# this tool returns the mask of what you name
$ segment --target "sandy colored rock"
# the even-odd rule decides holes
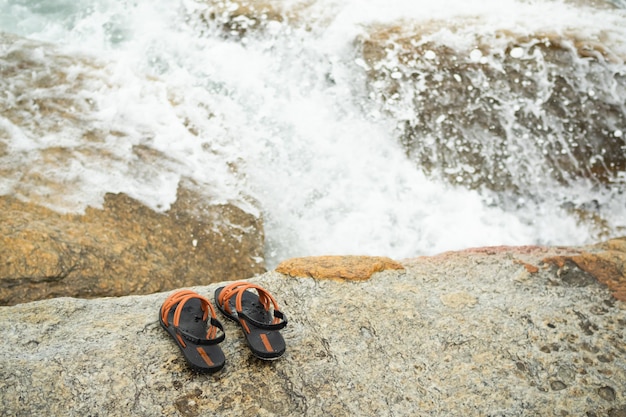
[[[166,213],[158,213],[123,194],[107,194],[103,209],[88,208],[84,214],[61,214],[31,203],[25,203],[7,196],[0,197],[0,269],[0,304],[8,305],[29,301],[60,296],[87,297],[118,296],[132,294],[146,294],[184,286],[206,284],[223,280],[249,277],[265,271],[263,259],[263,231],[260,219],[232,205],[204,205],[200,197],[189,189],[181,187],[175,204]]]
[[[443,304],[452,309],[460,309],[474,306],[477,302],[477,298],[467,292],[463,291],[461,292],[455,292],[441,295],[440,299]]]
[[[208,1],[204,2],[206,8],[200,12],[200,16],[203,22],[209,26],[216,25],[222,29],[225,34],[236,37],[240,37],[244,36],[250,32],[262,32],[266,30],[268,24],[272,22],[280,23],[294,16],[283,7],[275,2],[255,1],[228,1]]]
[[[277,272],[294,277],[311,277],[321,279],[339,279],[359,281],[369,279],[372,274],[386,270],[400,270],[404,268],[401,264],[387,257],[361,256],[353,256],[320,256],[296,258],[291,259],[281,262],[276,268]]]
[[[403,261],[404,270],[385,270],[364,281],[319,280],[307,277],[288,278],[274,271],[252,279],[272,292],[290,320],[283,332],[288,347],[284,357],[268,364],[252,358],[236,323],[223,319],[227,335],[222,347],[227,359],[225,370],[215,376],[199,375],[189,371],[177,348],[158,323],[158,309],[169,293],[92,300],[60,298],[0,308],[0,331],[4,337],[0,355],[0,409],[7,415],[31,416],[41,414],[71,416],[99,415],[116,416],[325,416],[562,415],[621,416],[626,410],[626,304],[613,298],[608,288],[592,279],[586,286],[573,286],[561,280],[555,268],[542,268],[531,274],[516,259],[538,266],[547,255],[588,252],[593,248],[540,248],[518,251],[511,247],[497,250],[455,252]],[[193,288],[210,298],[219,284]],[[476,300],[472,303],[447,305],[442,300]]]
[[[591,276],[608,287],[612,292],[614,297],[622,301],[626,301],[626,238],[621,238],[617,239],[613,239],[593,247],[588,251],[584,251],[578,254],[548,257],[542,261],[546,264],[556,266],[559,273],[568,272],[572,270],[572,265],[581,271]],[[581,280],[579,272],[577,281]]]

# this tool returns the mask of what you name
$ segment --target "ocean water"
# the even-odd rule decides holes
[[[626,12],[623,1],[404,0],[221,2],[154,0],[0,0],[1,65],[5,75],[0,106],[11,109],[26,103],[39,103],[13,115],[0,114],[0,139],[4,144],[0,193],[37,201],[57,210],[79,212],[90,206],[100,206],[105,192],[124,192],[157,210],[168,210],[181,178],[191,178],[213,202],[232,202],[264,218],[267,267],[289,257],[328,254],[368,254],[404,258],[481,245],[575,245],[626,234],[626,175],[624,171],[626,124]],[[30,184],[29,178],[48,178],[47,186]],[[58,74],[51,81],[40,74]]]

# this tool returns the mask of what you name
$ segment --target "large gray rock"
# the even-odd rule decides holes
[[[235,323],[224,320],[228,337],[222,345],[227,358],[226,369],[214,376],[191,373],[175,345],[158,325],[157,312],[167,293],[91,300],[61,298],[0,308],[0,330],[3,336],[3,348],[0,352],[0,408],[4,415],[122,416],[135,415],[225,416],[486,415],[514,416],[551,415],[626,416],[626,306],[592,276],[570,262],[561,265],[544,259],[561,259],[599,250],[595,248],[488,248],[402,261],[406,269],[377,272],[368,280],[358,282],[294,277],[272,272],[251,279],[272,291],[291,321],[283,333],[288,345],[287,354],[276,362],[264,363],[251,356]],[[212,297],[216,284],[194,289]]]

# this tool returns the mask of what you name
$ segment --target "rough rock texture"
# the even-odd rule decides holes
[[[405,269],[401,264],[387,257],[359,256],[350,255],[348,256],[322,256],[298,258],[290,259],[282,262],[276,267],[276,271],[286,275],[303,277],[357,280],[364,280],[370,278],[372,274],[390,269],[395,270]]]
[[[614,239],[598,245],[591,251],[584,251],[579,254],[574,255],[558,256],[544,259],[544,263],[553,264],[562,271],[567,271],[569,276],[574,276],[569,279],[578,284],[580,274],[570,273],[572,270],[577,271],[581,270],[592,276],[600,282],[608,286],[613,292],[614,297],[622,301],[626,301],[626,239]]]
[[[283,332],[289,348],[283,358],[267,364],[252,358],[236,324],[223,319],[228,337],[222,345],[228,360],[225,370],[215,376],[199,375],[188,370],[175,345],[157,323],[158,310],[167,293],[94,300],[62,298],[0,308],[0,330],[3,336],[3,348],[0,352],[0,409],[7,415],[36,415],[45,410],[47,415],[240,416],[418,416],[441,415],[558,416],[570,415],[623,416],[626,411],[626,303],[614,299],[609,289],[579,270],[573,281],[544,259],[602,251],[597,248],[499,247],[448,253],[403,261],[404,270],[386,270],[364,281],[343,281],[288,277],[274,271],[251,279],[272,291],[291,321]],[[211,297],[217,284],[194,289]]]
[[[220,205],[203,204],[200,196],[180,186],[177,200],[166,213],[158,213],[123,194],[107,194],[103,209],[88,208],[84,215],[72,214],[60,214],[34,204],[22,202],[7,196],[0,197],[0,303],[5,305],[59,296],[94,297],[152,293],[180,287],[248,277],[265,271],[263,259],[263,231],[260,219],[230,204]]]

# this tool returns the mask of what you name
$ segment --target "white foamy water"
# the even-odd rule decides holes
[[[268,266],[292,256],[331,254],[371,254],[402,258],[479,245],[524,244],[583,244],[596,238],[588,225],[581,225],[561,207],[563,201],[507,208],[498,207],[488,195],[426,177],[397,141],[396,121],[382,111],[382,104],[368,99],[362,61],[354,51],[354,38],[366,35],[370,24],[445,21],[472,22],[468,32],[490,34],[495,31],[575,33],[582,38],[600,38],[626,57],[626,14],[622,10],[553,1],[451,0],[434,2],[407,0],[284,2],[286,8],[302,14],[309,27],[273,22],[260,34],[250,33],[243,38],[226,36],[217,23],[205,23],[197,15],[207,7],[200,2],[161,0],[115,1],[111,0],[67,1],[0,0],[0,30],[31,39],[53,43],[65,54],[92,57],[105,64],[98,75],[104,82],[85,94],[97,104],[97,112],[90,116],[91,123],[122,133],[101,144],[115,157],[109,161],[70,161],[57,172],[45,173],[60,178],[71,178],[77,186],[65,197],[78,212],[88,205],[100,206],[104,192],[125,192],[157,210],[166,210],[174,200],[179,179],[186,176],[208,185],[215,201],[240,201],[243,194],[256,198],[265,223]],[[622,183],[607,192],[582,184],[567,191],[568,202],[598,201],[611,228],[609,236],[625,232],[626,198]],[[36,163],[37,148],[76,145],[82,138],[61,131],[39,138],[0,117],[0,122],[11,135],[9,147],[24,165]],[[170,159],[162,166],[142,168],[130,149],[139,145],[163,152]],[[434,36],[459,44],[473,42],[459,30],[440,30]],[[0,193],[16,193],[15,178],[0,179]]]

